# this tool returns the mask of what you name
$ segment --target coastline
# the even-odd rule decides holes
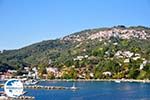
[[[129,79],[52,79],[54,80],[46,79],[40,79],[40,81],[54,81],[58,82],[56,81],[60,82],[58,81],[71,82],[75,82],[73,81],[78,82],[93,82],[91,81],[95,82],[93,81],[102,82],[114,82],[118,83],[125,82],[129,82],[133,83],[131,82],[142,83],[150,83],[150,80],[143,80]]]

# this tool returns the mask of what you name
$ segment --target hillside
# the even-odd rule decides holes
[[[150,71],[150,64],[149,66],[150,60],[150,28],[145,27],[141,26],[133,27],[118,26],[116,27],[108,28],[104,28],[90,29],[75,33],[72,34],[64,37],[60,39],[43,41],[38,43],[32,44],[32,45],[15,50],[6,50],[0,53],[0,62],[3,63],[7,64],[14,67],[15,69],[19,69],[21,67],[29,66],[31,67],[36,66],[43,65],[43,67],[50,66],[56,67],[61,69],[65,66],[68,67],[75,66],[75,68],[85,68],[88,74],[88,72],[92,72],[94,73],[94,77],[100,77],[100,73],[97,72],[101,72],[110,71],[113,73],[113,77],[116,78],[120,78],[125,77],[130,78],[145,78],[145,77],[149,78],[150,74],[146,74]],[[142,63],[145,67],[140,68],[140,67]],[[143,72],[138,71],[141,69],[142,71]],[[138,75],[141,73],[143,75]]]

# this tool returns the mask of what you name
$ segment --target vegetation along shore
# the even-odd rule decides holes
[[[114,82],[118,83],[119,81],[119,83],[124,82],[133,82],[146,83],[150,83],[150,80],[145,80],[131,79],[79,79],[73,80],[75,79],[68,79],[70,80],[66,79],[52,79],[54,80],[46,79],[42,79],[39,81],[46,81],[57,82],[61,81],[70,82],[97,82],[95,81],[100,82]]]

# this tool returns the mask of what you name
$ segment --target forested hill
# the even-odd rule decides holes
[[[69,67],[73,65],[77,65],[77,61],[79,62],[78,67],[93,66],[97,66],[102,63],[105,62],[109,63],[107,59],[118,59],[119,57],[118,64],[123,63],[125,59],[130,58],[135,57],[138,55],[140,56],[139,60],[140,61],[136,63],[140,63],[144,60],[141,59],[146,59],[148,62],[150,59],[150,28],[141,26],[134,27],[116,26],[118,27],[104,28],[90,29],[75,33],[72,34],[64,37],[60,39],[43,41],[38,43],[33,44],[29,46],[24,47],[20,49],[12,50],[4,50],[4,51],[0,53],[0,63],[3,64],[7,64],[10,66],[12,66],[17,69],[18,68],[26,66],[37,66],[40,64],[46,65],[50,64],[53,66],[61,68],[61,67],[65,65],[65,66]],[[134,54],[130,56],[129,58],[128,53]],[[123,58],[120,59],[119,56]]]

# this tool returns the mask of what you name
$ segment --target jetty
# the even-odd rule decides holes
[[[20,96],[16,98],[11,98],[9,96],[7,100],[35,100],[35,97],[31,96]]]
[[[0,100],[34,100],[36,98],[33,96],[25,96],[23,95],[27,92],[25,91],[21,96],[14,98],[8,97],[4,91],[0,91]]]
[[[35,89],[41,89],[54,90],[59,90],[70,89],[68,87],[56,86],[43,86],[39,85],[36,85],[32,86],[24,86],[24,88]]]
[[[63,90],[68,89],[66,90],[73,89],[69,87],[57,86],[48,86],[34,85],[25,85],[24,88],[31,89],[41,89],[54,90]],[[0,87],[3,88],[4,88],[4,85],[1,84]]]

